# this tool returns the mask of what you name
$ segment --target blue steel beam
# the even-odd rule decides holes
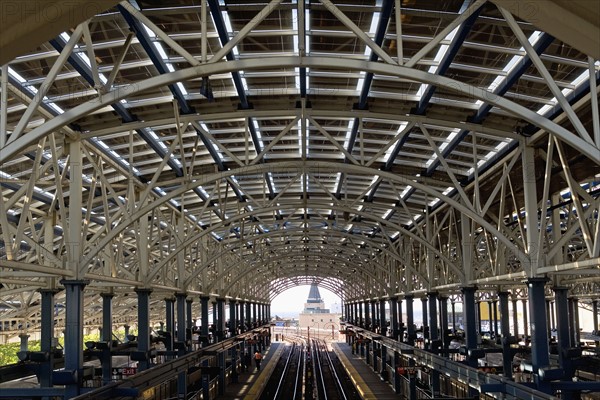
[[[444,56],[440,62],[436,71],[436,75],[444,76],[465,40],[476,20],[479,16],[483,7],[483,5],[476,10],[466,19],[461,23]],[[418,115],[422,115],[424,114],[437,87],[430,84],[427,87],[413,113]],[[471,0],[466,0],[464,3],[460,12],[462,14],[467,8]]]
[[[225,46],[229,41],[227,29],[217,0],[208,0],[210,11],[222,46]],[[253,108],[247,97],[240,73],[236,71],[230,73],[240,101],[240,109],[246,110]],[[252,118],[248,118],[247,124],[253,144],[258,155],[263,149],[255,127],[254,126]],[[271,198],[274,198],[274,189],[267,174],[265,174],[264,178],[267,184]],[[231,51],[226,54],[226,59],[232,62],[235,58],[233,52]],[[304,78],[304,92],[306,92],[306,82]],[[302,80],[301,78],[301,92],[302,90]],[[304,75],[306,76],[306,71],[304,71]]]
[[[502,84],[497,87],[492,93],[496,96],[503,96],[520,78],[529,68],[532,63],[530,56],[525,56],[510,72]],[[488,103],[483,103],[474,115],[467,120],[470,122],[480,124],[488,116],[492,106]],[[469,130],[461,130],[442,152],[444,158],[448,155],[459,145],[470,132]],[[533,46],[535,51],[539,55],[545,51],[554,39],[551,35],[544,33]],[[437,159],[426,169],[425,176],[430,176],[440,164],[440,160]]]
[[[481,6],[459,25],[458,30],[451,42],[446,53],[440,62],[436,71],[436,75],[445,75],[452,62],[460,49],[475,22],[479,16],[483,7]],[[413,114],[422,115],[424,114],[437,87],[433,85],[428,85],[417,106],[412,111]],[[384,165],[381,169],[384,171],[390,171],[395,160],[408,139],[411,131],[405,133],[403,137],[397,142]],[[376,191],[381,183],[377,183],[365,201],[372,202]],[[470,0],[466,0],[462,6],[461,13],[468,7]],[[414,190],[405,196],[407,199],[414,191]]]
[[[142,23],[135,18],[122,6],[118,4],[118,8],[128,24],[131,30],[135,33],[138,40],[153,63],[159,74],[165,74],[170,72],[165,62],[157,50]],[[183,114],[191,114],[196,113],[194,109],[188,102],[180,88],[177,84],[170,84],[168,86],[175,99],[177,100]],[[223,163],[210,141],[197,129],[195,130],[221,172],[228,169]]]
[[[394,3],[394,0],[384,0],[383,4],[381,8],[380,17],[376,30],[374,40],[376,45],[381,46],[385,37]],[[374,74],[370,72],[367,72],[363,80],[363,84],[358,102],[354,107],[360,110],[364,110],[367,106],[368,95],[372,85]],[[355,118],[348,142],[346,150],[351,154],[357,138],[359,126],[359,119]],[[372,51],[369,58],[370,61],[374,62],[378,60],[378,55]],[[341,198],[341,190],[342,186],[341,184],[337,187],[335,195],[338,199]],[[344,179],[344,174],[341,175],[340,182]],[[347,163],[349,159],[345,158],[344,162]]]
[[[95,85],[91,70],[80,57],[70,55],[68,59],[70,65],[93,87]],[[145,129],[135,129],[138,135],[163,159],[167,152],[147,133]],[[111,106],[122,119],[125,123],[137,121],[137,117],[129,112],[123,104],[114,102]],[[183,169],[176,163],[174,158],[170,157],[167,163],[178,177],[183,176]],[[66,43],[63,38],[59,37],[50,41],[51,45],[60,53],[63,50]],[[209,199],[197,188],[192,190],[204,201],[209,201],[211,205],[214,205],[214,201]],[[212,211],[221,219],[225,219],[217,209]],[[212,150],[212,145],[207,147]],[[100,150],[105,151],[100,148]]]

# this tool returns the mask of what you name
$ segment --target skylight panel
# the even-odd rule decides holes
[[[388,161],[393,151],[395,146],[390,146],[386,152],[384,156],[384,160],[382,161],[386,162]],[[396,136],[402,133],[402,132],[406,127],[408,123],[406,122],[402,122],[396,132]]]
[[[455,127],[444,141],[439,147],[440,152],[443,152],[444,150],[449,144],[457,135],[460,131],[460,129],[456,128]],[[432,155],[426,163],[426,168],[430,167],[437,158],[437,154],[433,153]]]

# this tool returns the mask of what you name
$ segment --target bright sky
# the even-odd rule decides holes
[[[273,299],[271,303],[271,315],[274,316],[276,315],[289,317],[290,316],[296,316],[302,311],[307,300],[310,289],[310,285],[302,285],[287,290]],[[320,294],[325,304],[325,307],[330,309],[333,312],[341,312],[341,298],[325,288],[319,287]]]

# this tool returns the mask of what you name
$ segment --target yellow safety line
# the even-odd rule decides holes
[[[368,386],[360,376],[357,370],[355,369],[346,356],[339,348],[338,350],[338,345],[332,345],[332,348],[338,357],[342,362],[342,364],[360,395],[361,399],[366,400],[376,400],[377,398],[375,394],[370,390]]]
[[[259,398],[261,394],[277,363],[278,358],[279,359],[285,345],[286,344],[281,343],[278,347],[274,354],[270,356],[271,358],[270,362],[266,365],[264,369],[260,374],[257,380],[244,397],[244,400],[255,400]]]

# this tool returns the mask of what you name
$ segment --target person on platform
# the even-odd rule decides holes
[[[260,371],[261,363],[263,359],[263,357],[260,351],[257,351],[254,356],[254,359],[257,371]]]

